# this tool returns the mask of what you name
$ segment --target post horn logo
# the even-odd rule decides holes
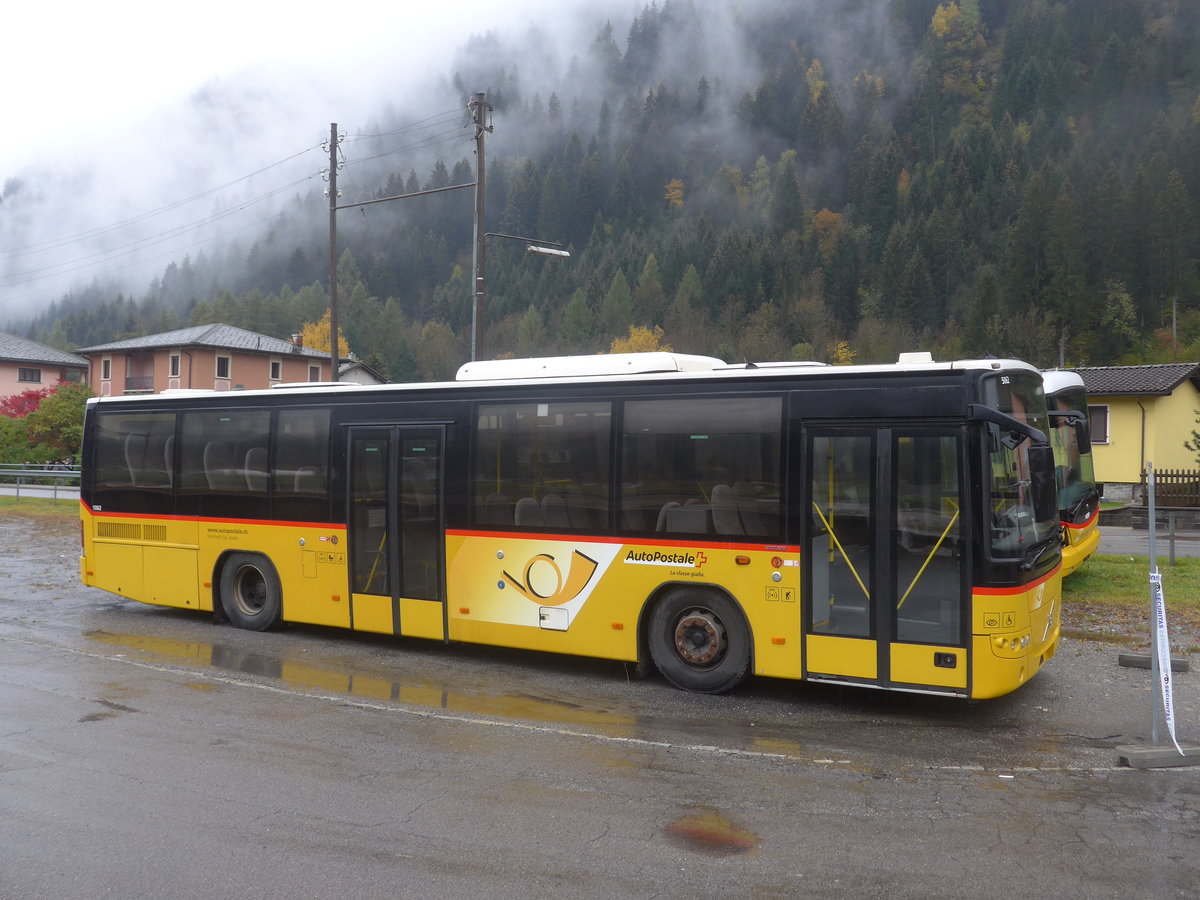
[[[544,553],[538,554],[529,559],[524,568],[522,578],[518,579],[507,571],[503,571],[504,580],[529,600],[544,606],[559,606],[569,602],[580,594],[596,570],[598,563],[579,551],[574,549],[565,580],[560,568],[553,555]]]

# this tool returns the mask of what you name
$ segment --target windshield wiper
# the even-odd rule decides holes
[[[1099,493],[1095,488],[1091,488],[1087,493],[1068,510],[1068,520],[1074,522],[1076,516],[1081,509],[1098,499]]]
[[[1029,546],[1026,551],[1024,560],[1021,565],[1022,571],[1029,571],[1039,562],[1049,548],[1061,544],[1061,533],[1056,533]]]

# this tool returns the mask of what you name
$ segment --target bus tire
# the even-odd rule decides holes
[[[649,623],[648,642],[651,656],[660,673],[677,688],[700,693],[720,693],[733,689],[744,677],[749,666],[750,642],[748,629],[740,609],[729,596],[713,591],[691,588],[670,590],[654,607]]]
[[[234,625],[247,630],[266,631],[278,627],[282,618],[282,592],[279,578],[274,567],[267,558],[258,554],[236,553],[229,556],[222,567],[220,582],[220,601],[225,614]]]

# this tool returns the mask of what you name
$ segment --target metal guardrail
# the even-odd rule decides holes
[[[35,494],[44,496],[48,490],[54,499],[58,498],[59,489],[65,486],[78,488],[80,483],[80,468],[63,464],[0,464],[0,486],[14,486],[16,495],[20,498],[22,488],[26,488],[27,494]]]

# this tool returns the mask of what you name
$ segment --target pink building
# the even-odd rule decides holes
[[[89,362],[81,357],[8,333],[0,332],[0,398],[11,397],[31,389],[37,390],[52,386],[61,381],[84,381]]]
[[[330,382],[330,353],[302,347],[297,343],[222,324],[198,326],[79,349],[79,354],[87,356],[90,363],[90,385],[94,395],[99,396],[160,392],[167,389],[210,389],[219,391],[265,389],[279,383]]]

